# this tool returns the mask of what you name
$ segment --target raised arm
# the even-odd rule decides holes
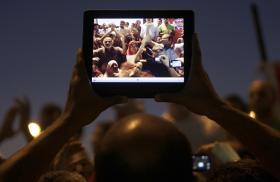
[[[141,55],[144,50],[145,46],[149,43],[150,43],[154,42],[151,40],[151,35],[150,37],[149,31],[151,27],[149,26],[147,26],[146,33],[141,42],[141,44],[134,58],[134,62],[135,64],[138,59],[139,61],[139,56]]]
[[[30,123],[31,115],[31,108],[29,100],[27,97],[21,97],[23,98],[18,98],[15,100],[18,107],[20,118],[20,128],[27,142],[27,143],[33,140],[33,138],[30,133],[28,127],[29,121]]]
[[[103,43],[103,39],[109,35],[109,34],[113,32],[114,28],[112,26],[111,30],[104,34],[100,39]]]
[[[7,139],[14,136],[17,132],[13,128],[16,116],[18,112],[18,109],[16,105],[14,103],[7,111],[4,116],[2,123],[3,123],[0,129],[0,144],[6,139]]]
[[[112,29],[116,34],[116,36],[120,38],[122,46],[122,51],[123,49],[122,53],[125,54],[126,54],[126,50],[127,50],[125,42],[125,36],[121,34],[117,31],[115,30],[117,29],[113,28]]]
[[[124,97],[102,98],[100,97],[93,92],[89,83],[85,70],[81,50],[79,50],[77,56],[77,62],[74,68],[71,80],[65,109],[62,115],[45,131],[37,138],[33,140],[16,153],[0,166],[0,181],[36,181],[41,174],[47,169],[51,161],[59,150],[68,140],[72,136],[82,127],[88,124],[92,121],[104,110],[112,105],[120,103],[124,101]]]
[[[251,118],[247,115],[234,109],[222,101],[222,100],[216,93],[209,78],[202,65],[201,60],[201,53],[197,37],[196,35],[193,36],[192,59],[192,65],[189,83],[181,93],[171,94],[163,94],[156,96],[156,101],[172,102],[186,106],[191,111],[201,115],[205,115],[216,122],[234,136],[240,140],[259,160],[267,170],[280,180],[279,166],[280,160],[280,133],[277,131]]]
[[[146,40],[147,35],[142,41],[140,46],[137,52],[134,57],[134,63],[138,62],[136,61],[139,60],[139,56],[143,53],[145,46],[147,42],[147,38]]]

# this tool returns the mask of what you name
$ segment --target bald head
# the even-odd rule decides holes
[[[257,115],[264,115],[272,114],[273,109],[275,104],[276,97],[275,92],[272,85],[269,83],[265,81],[259,80],[255,80],[257,81],[253,81],[249,89],[249,106],[251,110],[255,111]]]
[[[190,146],[186,138],[170,123],[158,117],[146,114],[136,114],[123,119],[114,125],[103,138],[100,150],[96,154],[95,161],[97,182],[118,181],[166,181],[190,181],[192,178],[192,163]]]

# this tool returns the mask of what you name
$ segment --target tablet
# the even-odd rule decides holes
[[[191,65],[191,42],[194,29],[194,13],[190,10],[89,10],[84,13],[83,48],[84,58],[88,76],[94,91],[101,96],[105,96],[120,95],[137,98],[145,98],[154,97],[155,94],[177,92],[184,87],[187,82]]]

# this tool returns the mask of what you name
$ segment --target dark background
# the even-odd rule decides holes
[[[148,9],[194,9],[196,17],[196,27],[200,40],[203,53],[203,63],[218,93],[222,96],[232,93],[237,93],[247,100],[247,91],[249,83],[254,79],[262,77],[256,72],[260,59],[250,9],[251,0],[236,0],[228,1],[216,0],[210,1],[202,0],[190,1],[174,0],[170,1],[164,0],[159,1],[143,0],[139,1],[117,0],[101,0],[91,1],[87,0],[77,1],[31,0],[27,1],[13,0],[2,0],[0,4],[0,92],[0,118],[2,118],[5,111],[11,104],[15,96],[28,96],[32,104],[32,117],[36,119],[40,108],[47,102],[55,102],[63,107],[65,100],[72,67],[75,62],[75,50],[82,45],[82,27],[83,11],[89,9]],[[258,0],[259,9],[270,60],[276,60],[280,57],[279,53],[280,11],[280,1],[274,0],[269,1]],[[1,144],[1,152],[7,157],[25,144],[21,134],[17,134],[13,139]],[[148,112],[160,115],[166,109],[166,105],[157,103],[150,99],[145,99],[145,105]],[[109,109],[101,114],[98,120],[113,118],[113,110]],[[86,129],[84,141],[88,149],[88,136],[96,124],[91,124]]]

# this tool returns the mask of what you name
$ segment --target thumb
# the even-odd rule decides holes
[[[200,70],[202,67],[202,59],[200,46],[197,34],[195,33],[194,32],[192,39],[192,66],[195,70],[196,69]]]

